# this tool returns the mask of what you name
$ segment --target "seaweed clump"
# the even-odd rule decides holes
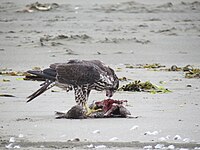
[[[142,67],[144,68],[153,69],[165,67],[167,66],[163,65],[162,65],[158,63],[153,63],[155,64],[147,64]]]
[[[15,71],[9,70],[7,71],[6,69],[2,69],[1,71],[0,69],[0,75],[5,76],[26,76],[28,73],[20,71]]]
[[[125,67],[130,69],[137,68],[151,69],[155,69],[167,67],[164,65],[162,65],[158,63],[154,63],[152,64],[137,64],[136,66],[129,64],[125,64]]]
[[[117,90],[122,91],[129,91],[136,92],[134,91],[139,92],[149,92],[153,94],[160,93],[167,93],[172,92],[166,88],[162,87],[163,86],[158,86],[151,83],[150,81],[142,82],[140,80],[136,80],[136,81],[131,82],[125,85],[124,85]]]
[[[180,69],[184,72],[185,72],[185,78],[200,78],[200,69],[198,68],[192,68],[194,67],[190,65],[186,65],[186,66]]]
[[[41,77],[38,77],[34,75],[29,74],[31,73],[20,71],[13,71],[12,69],[8,69],[7,68],[3,69],[0,69],[0,75],[3,76],[18,76],[16,77],[21,76],[25,76],[22,78],[16,78],[16,80],[32,80],[41,81],[45,81],[45,79]],[[42,70],[38,67],[34,67],[33,70]],[[3,82],[9,82],[9,80],[3,79]]]
[[[185,78],[200,78],[200,69],[194,69],[190,70],[185,74]]]

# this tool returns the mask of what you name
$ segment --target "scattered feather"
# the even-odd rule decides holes
[[[116,137],[115,137],[112,138],[108,140],[111,141],[115,141],[120,139]]]
[[[106,148],[106,146],[104,145],[99,145],[94,147],[96,148],[94,149]]]
[[[73,9],[77,10],[81,7],[76,7]]]
[[[8,150],[9,149],[13,148],[12,145],[13,147],[13,143],[11,143],[5,146]]]
[[[130,129],[131,131],[134,130],[138,129],[139,127],[140,126],[136,125],[131,128]]]
[[[23,138],[25,136],[23,134],[19,134],[18,136],[19,138]]]
[[[16,145],[12,148],[16,149],[20,149],[20,146],[18,145]]]
[[[150,149],[154,148],[150,145],[146,146],[144,146],[143,149]]]
[[[170,139],[170,137],[172,136],[168,135],[167,134],[166,139]]]
[[[166,138],[165,137],[161,137],[160,139],[159,137],[159,141],[166,141]]]
[[[100,130],[95,130],[91,133],[95,134],[100,133]]]
[[[154,131],[152,132],[148,131],[143,134],[145,135],[156,135],[160,132],[157,131]]]
[[[94,148],[94,145],[92,144],[88,145],[87,144],[87,148]]]
[[[153,148],[157,149],[161,149],[164,148],[164,144],[158,144]]]
[[[66,135],[64,134],[60,136],[61,138],[66,137]]]
[[[173,140],[181,140],[182,139],[180,135],[175,135],[177,136],[174,136]]]
[[[189,141],[190,143],[190,139],[188,138],[184,138],[183,141],[184,142],[188,143]]]
[[[14,143],[15,142],[15,138],[13,137],[12,136],[9,140],[10,143]]]
[[[171,150],[175,149],[175,146],[173,145],[169,145],[167,148]]]

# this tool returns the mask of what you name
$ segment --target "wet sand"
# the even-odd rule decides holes
[[[142,92],[116,92],[113,99],[128,99],[128,108],[135,118],[91,119],[78,120],[54,119],[54,111],[62,111],[70,109],[75,104],[73,92],[67,93],[55,87],[55,92],[48,91],[30,103],[26,104],[26,97],[38,88],[41,82],[26,81],[21,80],[22,76],[0,76],[0,94],[9,94],[16,97],[0,97],[0,142],[1,148],[20,146],[21,149],[51,149],[56,148],[65,149],[69,148],[80,149],[142,149],[150,144],[154,149],[157,144],[163,144],[166,149],[170,145],[174,145],[176,149],[184,148],[192,149],[200,147],[200,109],[199,105],[200,89],[199,79],[186,79],[184,71],[154,71],[154,69],[136,68],[126,68],[126,64],[133,65],[159,63],[169,68],[173,65],[183,67],[189,64],[196,68],[200,68],[200,33],[200,1],[190,1],[169,0],[162,1],[154,0],[150,2],[145,0],[129,1],[88,1],[49,1],[48,3],[57,3],[58,7],[45,11],[22,12],[27,5],[36,1],[2,1],[0,3],[0,70],[4,69],[16,71],[25,71],[37,67],[43,68],[54,62],[64,62],[70,59],[99,59],[114,68],[120,78],[125,77],[135,80],[150,81],[157,85],[163,86],[171,90],[171,93],[159,94],[153,94]],[[89,103],[95,100],[101,100],[105,98],[105,93],[93,91],[90,96]],[[121,86],[131,81],[120,82]],[[181,138],[176,140],[178,134]],[[93,132],[99,129],[98,133]]]

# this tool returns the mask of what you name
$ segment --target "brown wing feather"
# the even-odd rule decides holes
[[[61,64],[57,65],[56,69],[57,73],[57,78],[58,82],[68,84],[77,85],[90,84],[95,82],[99,80],[100,78],[100,73],[98,69],[94,65],[78,64],[69,64],[65,63],[67,64]]]

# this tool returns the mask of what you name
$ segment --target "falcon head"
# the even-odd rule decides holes
[[[108,68],[110,71],[108,73],[110,80],[112,83],[111,85],[106,88],[106,96],[110,98],[113,96],[113,95],[117,90],[119,86],[119,80],[114,71],[112,68],[108,67]]]
[[[106,96],[110,98],[113,96],[113,95],[117,90],[119,86],[119,83],[115,82],[112,87],[108,87],[106,90]]]

